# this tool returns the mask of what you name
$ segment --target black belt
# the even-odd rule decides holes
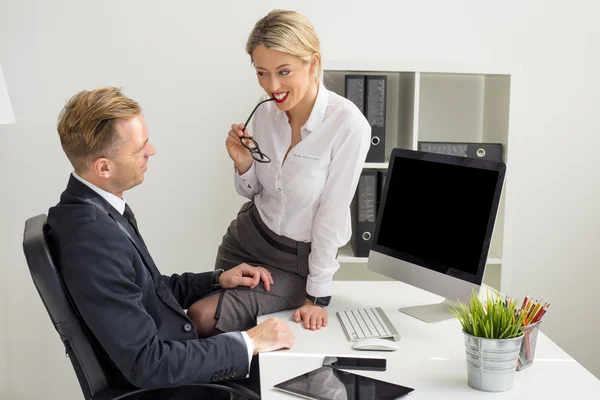
[[[249,210],[250,216],[252,221],[259,233],[263,238],[266,241],[272,246],[281,251],[289,254],[298,255],[298,249],[283,244],[278,242],[268,235],[268,234],[262,227],[254,214],[253,210]]]

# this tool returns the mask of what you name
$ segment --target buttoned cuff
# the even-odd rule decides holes
[[[253,352],[253,345],[252,341],[247,333],[248,332],[243,331],[242,333],[241,331],[242,337],[243,337],[247,347],[249,363],[248,364],[248,373],[245,378],[248,378],[250,373],[250,365],[252,360]]]
[[[306,292],[315,297],[322,297],[331,296],[332,289],[332,285],[333,285],[332,281],[324,283],[320,283],[311,281],[310,276],[307,280]]]
[[[235,171],[234,175],[237,182],[238,181],[243,188],[249,191],[253,190],[258,185],[255,166],[255,162],[253,161],[251,166],[248,171],[247,171],[242,175],[240,175],[238,169],[234,166]]]
[[[309,275],[307,278],[306,293],[315,297],[322,297],[331,296],[333,281],[333,276],[339,267],[339,263],[333,258],[327,266],[323,267],[313,262],[314,253],[309,254]]]

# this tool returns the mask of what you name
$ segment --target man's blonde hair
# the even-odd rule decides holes
[[[57,128],[62,147],[76,172],[85,172],[94,160],[100,157],[110,157],[116,154],[119,140],[114,121],[119,118],[130,119],[141,114],[141,108],[138,103],[122,94],[120,88],[112,87],[105,87],[89,91],[82,91],[73,96],[67,103],[59,115]]]
[[[254,49],[261,44],[267,48],[286,53],[299,57],[308,63],[315,52],[319,55],[317,75],[316,76],[318,82],[321,78],[322,74],[322,64],[319,39],[310,21],[303,15],[294,11],[277,9],[272,11],[257,22],[249,36],[246,46],[246,50],[252,60],[252,53]]]

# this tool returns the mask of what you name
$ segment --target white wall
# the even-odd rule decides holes
[[[66,99],[79,90],[105,85],[118,85],[143,105],[157,154],[150,162],[146,183],[127,194],[156,262],[164,273],[210,270],[220,239],[241,201],[234,192],[224,141],[230,123],[244,121],[260,93],[244,49],[246,36],[256,20],[274,7],[296,8],[312,20],[321,38],[325,59],[374,60],[461,64],[516,65],[523,71],[515,80],[510,139],[514,144],[509,158],[511,189],[507,218],[512,218],[510,261],[516,271],[508,281],[517,296],[527,292],[553,303],[542,330],[599,377],[600,353],[597,342],[600,331],[594,297],[600,277],[598,245],[600,171],[598,167],[600,63],[597,48],[600,32],[595,17],[600,9],[595,0],[583,1],[433,1],[339,1],[317,2],[293,1],[211,2],[209,7],[198,1],[107,1],[101,2],[22,0],[0,0],[0,57],[18,124],[0,127],[0,258],[3,275],[0,285],[0,398],[23,399],[35,398],[74,399],[81,397],[73,371],[28,275],[21,247],[23,221],[56,203],[71,170],[61,150],[55,128],[56,117]]]

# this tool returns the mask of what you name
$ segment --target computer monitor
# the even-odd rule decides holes
[[[368,261],[368,269],[446,298],[442,303],[402,308],[400,311],[427,322],[434,322],[454,318],[448,307],[456,301],[467,302],[474,290],[478,293],[482,282],[507,166],[501,162],[402,149],[393,149],[377,216],[375,232]]]

